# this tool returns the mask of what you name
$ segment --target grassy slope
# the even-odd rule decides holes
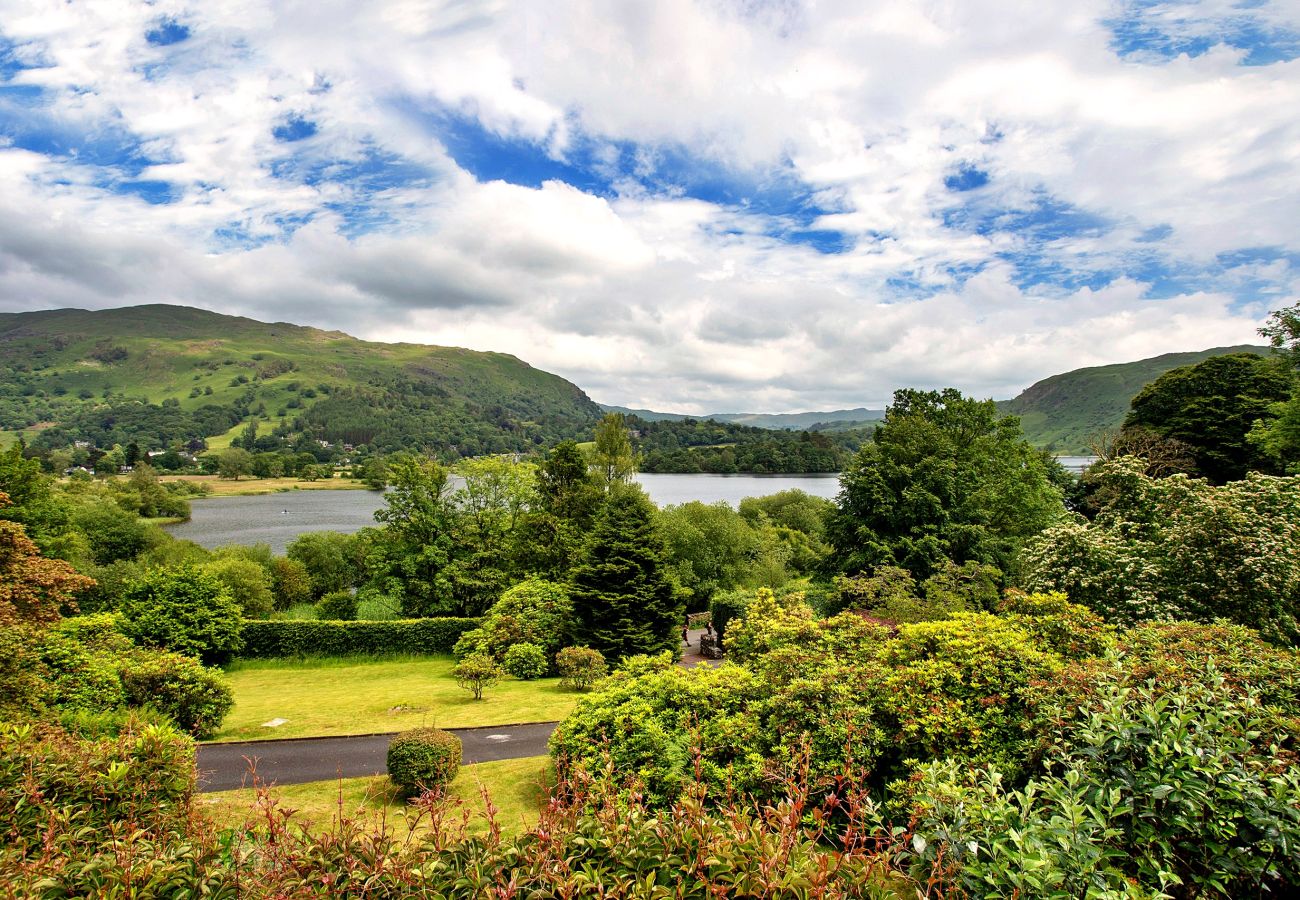
[[[468,829],[471,834],[486,833],[488,825],[481,791],[486,791],[497,811],[495,817],[504,834],[511,837],[536,823],[541,807],[546,803],[554,776],[549,757],[540,756],[463,766],[449,789],[449,797],[473,815]],[[385,821],[399,839],[427,825],[406,802],[396,796],[386,775],[272,787],[267,794],[279,810],[295,809],[292,820],[312,832],[326,831],[339,815],[371,822]],[[266,806],[259,803],[258,789],[250,788],[198,795],[196,803],[217,825],[234,827],[265,820]]]
[[[1243,345],[1195,352],[1168,354],[1129,363],[1079,369],[1042,380],[1029,387],[1014,399],[997,403],[1001,413],[1020,415],[1023,429],[1031,443],[1057,453],[1087,454],[1091,440],[1104,430],[1117,428],[1126,416],[1131,398],[1144,386],[1171,369],[1194,364],[1212,356],[1241,352],[1269,353],[1266,347]]]
[[[443,727],[466,727],[560,720],[571,711],[579,695],[560,687],[558,678],[526,682],[508,678],[486,691],[483,700],[475,702],[469,692],[459,688],[450,673],[455,661],[450,657],[422,657],[405,659],[370,660],[363,658],[340,658],[303,661],[277,660],[240,662],[228,673],[236,702],[216,740],[220,741],[391,732],[424,725]],[[261,724],[276,718],[288,719],[288,724],[267,729]]]
[[[248,385],[231,385],[240,374],[252,380],[256,403],[263,403],[272,418],[284,407],[289,419],[325,397],[303,398],[300,389],[365,385],[390,379],[394,374],[433,382],[452,397],[509,407],[519,399],[577,421],[594,420],[600,410],[575,385],[506,354],[413,344],[385,344],[362,341],[344,334],[284,323],[271,324],[186,307],[151,305],[104,311],[62,310],[0,314],[0,343],[6,364],[25,369],[39,378],[40,388],[68,401],[87,391],[93,404],[106,390],[154,403],[173,398],[187,411],[208,404],[230,406],[246,392]],[[102,363],[91,356],[97,349],[110,346],[128,351],[124,360]],[[279,360],[294,365],[294,370],[253,380],[257,370]],[[209,443],[214,449],[226,445],[237,429]],[[286,408],[295,397],[304,405],[300,409]]]

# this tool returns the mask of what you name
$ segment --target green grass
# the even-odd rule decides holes
[[[265,821],[268,800],[279,810],[294,810],[291,821],[314,833],[327,829],[340,815],[369,822],[385,821],[400,838],[419,831],[429,823],[396,794],[386,775],[271,787],[265,790],[266,800],[259,800],[259,789],[250,788],[198,795],[195,803],[218,826],[233,827]],[[496,810],[495,817],[504,835],[513,836],[535,824],[555,779],[549,757],[540,756],[463,766],[449,789],[449,798],[471,814],[468,831],[475,835],[489,829],[481,791],[486,790]]]
[[[470,693],[458,687],[450,673],[456,661],[449,656],[376,659],[348,657],[305,660],[251,660],[234,664],[228,674],[236,702],[216,740],[220,741],[393,732],[425,725],[441,727],[466,727],[560,720],[573,708],[580,694],[560,687],[559,678],[526,682],[507,677],[484,693],[484,700],[474,701]],[[276,718],[289,720],[281,727],[267,728],[261,724]]]

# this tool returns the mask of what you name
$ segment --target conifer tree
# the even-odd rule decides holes
[[[677,647],[677,631],[685,609],[667,568],[663,541],[654,528],[654,507],[638,485],[614,485],[574,571],[572,592],[578,642],[586,644],[613,660],[640,653],[656,653]]]

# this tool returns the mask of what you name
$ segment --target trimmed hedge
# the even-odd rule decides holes
[[[440,790],[454,780],[459,770],[462,756],[462,742],[458,737],[440,729],[425,727],[402,732],[392,739],[387,751],[387,768],[390,779],[407,798],[426,790]]]
[[[332,656],[358,654],[448,654],[463,633],[480,625],[479,618],[446,617],[384,621],[324,621],[314,620],[280,621],[246,620],[243,625],[244,649],[240,655],[245,658],[265,658],[303,656]]]

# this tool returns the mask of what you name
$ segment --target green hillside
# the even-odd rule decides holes
[[[1143,387],[1171,369],[1194,364],[1210,357],[1242,352],[1254,352],[1266,355],[1272,351],[1266,346],[1239,345],[1192,352],[1167,354],[1134,362],[1079,369],[1050,377],[1035,383],[1012,400],[998,401],[997,406],[1002,413],[1019,415],[1026,437],[1035,445],[1059,454],[1086,454],[1090,452],[1090,442],[1103,431],[1119,427],[1128,411],[1130,400]]]
[[[860,428],[870,423],[883,420],[885,411],[861,408],[815,412],[808,412],[777,414],[761,413],[712,413],[701,415],[693,415],[657,412],[650,410],[606,405],[602,404],[601,408],[606,411],[632,415],[648,422],[698,420],[712,420],[717,422],[738,424],[771,430],[791,430],[838,431]]]
[[[102,311],[62,310],[0,314],[0,432],[22,432],[32,443],[53,447],[84,439],[106,447],[125,438],[155,445],[192,443],[202,438],[219,448],[252,419],[259,421],[259,434],[365,445],[381,450],[420,448],[448,456],[521,450],[588,431],[601,411],[577,386],[505,354],[420,345],[366,342],[344,334],[284,323],[271,324],[184,307],[154,305]]]

